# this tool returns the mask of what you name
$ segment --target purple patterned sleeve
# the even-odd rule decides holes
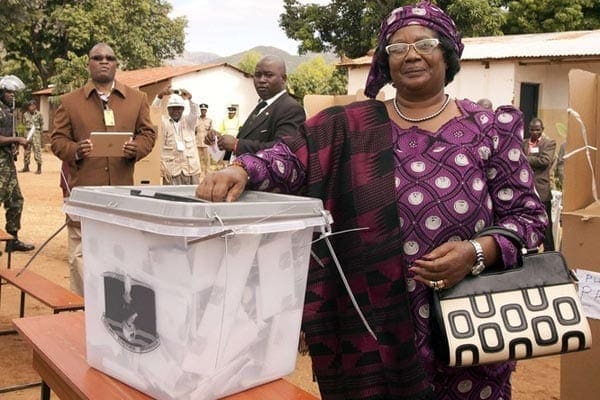
[[[494,224],[502,226],[515,231],[525,240],[528,248],[535,248],[541,243],[548,220],[543,206],[534,190],[534,176],[528,162],[521,149],[522,142],[523,124],[520,112],[511,106],[502,106],[497,109],[495,115],[494,129],[490,131],[492,147],[492,152],[486,172],[488,181],[489,191],[493,203],[494,215]],[[501,236],[495,235],[495,239],[500,247],[502,259],[505,266],[515,265],[517,261],[517,248],[507,239]]]
[[[254,154],[249,153],[239,156],[236,160],[244,165],[249,175],[249,188],[253,190],[267,191],[292,194],[298,193],[304,184],[305,180],[305,167],[298,158],[289,148],[284,142],[278,142],[273,147],[259,151]]]

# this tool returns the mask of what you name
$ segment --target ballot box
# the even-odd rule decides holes
[[[294,371],[313,232],[326,228],[332,222],[319,199],[248,191],[236,203],[204,203],[194,197],[195,186],[121,186],[117,187],[76,187],[64,207],[65,212],[81,222],[84,271],[87,361],[93,367],[124,382],[157,399],[216,399],[284,376]]]

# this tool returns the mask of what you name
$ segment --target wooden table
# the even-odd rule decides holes
[[[150,400],[150,397],[115,379],[89,366],[85,358],[85,321],[83,312],[68,312],[59,314],[14,319],[13,323],[18,331],[33,347],[33,366],[43,380],[42,399],[50,399],[50,388],[63,400],[80,399],[117,400]],[[317,400],[317,398],[305,391],[282,379],[227,397],[226,400]]]

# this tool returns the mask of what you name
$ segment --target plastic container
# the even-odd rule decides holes
[[[77,187],[64,207],[65,212],[81,219],[85,293],[87,361],[90,365],[158,399],[217,399],[284,376],[294,371],[313,231],[330,223],[330,217],[318,199],[247,191],[237,203],[211,203],[194,201],[195,186]]]

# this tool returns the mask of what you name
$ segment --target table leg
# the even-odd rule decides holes
[[[51,391],[48,385],[43,381],[42,380],[41,393],[41,400],[50,400],[50,397]]]

